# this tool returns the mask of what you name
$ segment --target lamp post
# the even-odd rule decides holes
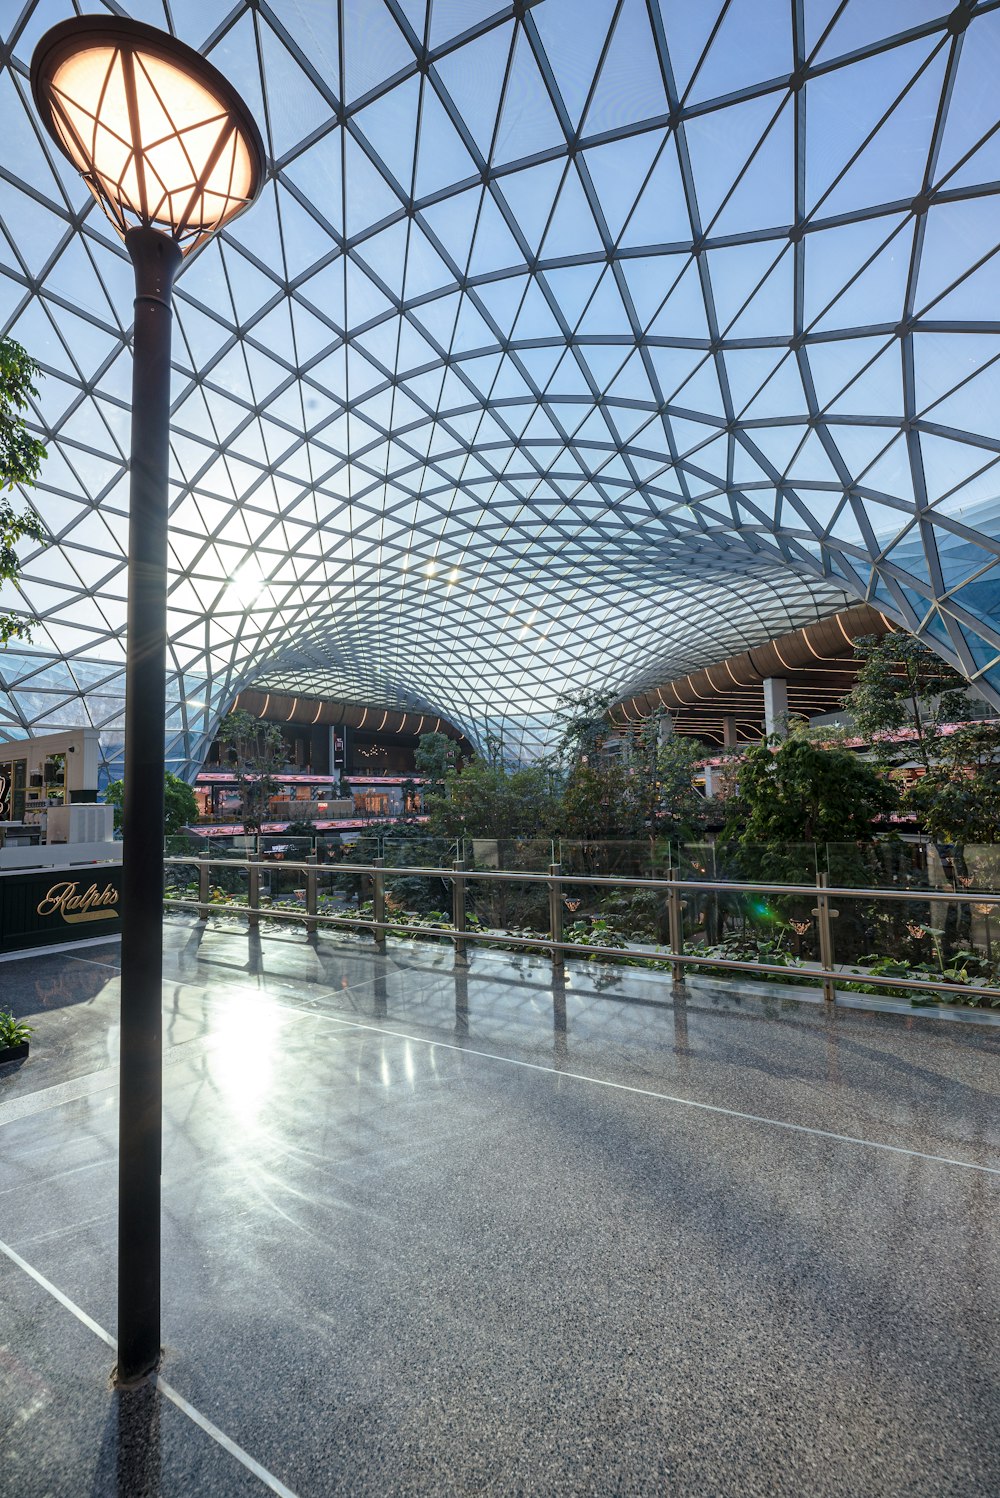
[[[257,198],[264,178],[264,149],[257,127],[233,87],[201,55],[169,35],[141,23],[104,15],[77,17],[55,26],[38,42],[30,68],[34,101],[47,131],[78,170],[122,238],[133,263],[135,284],[126,669],[121,995],[117,1383],[132,1384],[154,1369],[160,1356],[160,1181],[162,1142],[162,934],[171,287],[183,257]]]

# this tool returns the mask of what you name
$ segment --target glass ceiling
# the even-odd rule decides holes
[[[985,320],[1000,307],[1000,11],[997,0],[945,8],[923,0],[556,0],[500,5],[494,0],[146,0],[107,7],[169,29],[204,51],[241,91],[264,132],[271,170],[262,201],[189,261],[177,282],[174,355],[169,763],[189,770],[234,694],[248,684],[444,714],[476,741],[489,729],[515,754],[545,745],[557,695],[590,688],[631,695],[864,598],[931,643],[1000,703],[1000,320]],[[45,368],[36,415],[51,452],[34,500],[56,543],[25,555],[22,585],[0,599],[41,617],[32,642],[0,653],[0,734],[17,737],[84,720],[102,728],[111,760],[121,745],[132,270],[108,223],[33,117],[26,74],[35,41],[75,8],[65,0],[4,4],[0,84],[0,327],[21,341]]]

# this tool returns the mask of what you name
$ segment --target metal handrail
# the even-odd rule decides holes
[[[392,869],[380,862],[368,864],[283,861],[279,864],[257,857],[208,857],[168,855],[165,865],[199,868],[204,894],[205,876],[210,868],[246,869],[255,884],[261,872],[300,873],[307,879],[307,909],[301,912],[252,903],[222,906],[207,900],[165,895],[165,905],[197,911],[202,918],[215,911],[247,916],[252,925],[264,919],[302,923],[311,931],[323,926],[370,930],[379,944],[389,932],[412,936],[417,932],[436,933],[462,951],[469,942],[549,953],[558,967],[566,955],[595,956],[645,965],[658,964],[671,967],[674,987],[683,987],[683,968],[711,967],[753,974],[791,976],[821,982],[825,1000],[835,1001],[835,982],[866,982],[876,987],[901,988],[964,996],[1000,997],[1000,988],[935,980],[933,976],[916,979],[845,970],[831,962],[795,967],[673,950],[684,942],[675,918],[670,948],[609,947],[596,943],[567,942],[558,934],[521,936],[472,928],[467,923],[420,927],[384,919],[384,912],[375,909],[374,918],[319,913],[315,908],[315,882],[319,876],[359,875],[371,877],[376,885],[393,876],[432,876],[450,882],[473,880],[544,884],[557,901],[561,887],[585,885],[663,890],[675,902],[682,892],[773,894],[815,899],[824,950],[832,954],[829,899],[852,898],[1000,904],[1000,892],[880,889],[828,886],[820,875],[816,885],[570,874],[553,864],[546,873],[409,866]]]
[[[547,872],[466,869],[462,871],[462,878],[548,884],[555,877],[563,884],[588,885],[670,890],[701,890],[712,892],[762,893],[815,896],[819,886],[737,881],[703,880],[611,875],[584,875],[563,871],[556,877]],[[835,898],[872,898],[911,901],[937,900],[952,903],[985,902],[1000,905],[1000,893],[969,889],[964,891],[931,889],[867,888],[848,886],[824,886],[825,894]],[[375,875],[376,865],[332,862],[319,865],[287,859],[281,860],[281,871],[321,871],[327,874]],[[163,860],[167,864],[192,866],[247,867],[256,862],[271,872],[275,867],[274,860],[237,857],[206,859],[198,856],[170,855]],[[383,865],[385,876],[426,876],[453,881],[455,869],[413,865],[394,867]]]

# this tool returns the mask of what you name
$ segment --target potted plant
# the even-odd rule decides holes
[[[29,1037],[33,1028],[14,1018],[12,1012],[0,1010],[0,1065],[27,1057],[29,1053]]]

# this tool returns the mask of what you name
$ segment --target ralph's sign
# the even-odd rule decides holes
[[[82,881],[63,880],[52,885],[36,908],[36,913],[43,917],[58,914],[68,924],[86,923],[111,919],[116,919],[119,894],[113,883],[106,881],[101,889],[94,881],[85,888]]]
[[[106,865],[34,871],[14,870],[0,874],[0,951],[6,952],[87,939],[117,935],[120,931],[121,865]]]

